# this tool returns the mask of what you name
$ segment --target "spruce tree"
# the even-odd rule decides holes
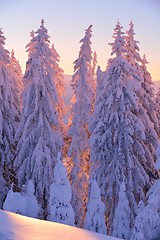
[[[78,227],[82,227],[84,222],[86,207],[87,195],[88,167],[89,151],[89,147],[88,138],[89,140],[88,124],[91,112],[93,108],[93,98],[94,92],[92,87],[93,81],[93,74],[91,61],[92,61],[91,41],[92,31],[92,25],[87,29],[85,30],[85,34],[84,38],[80,40],[81,45],[78,59],[74,63],[74,73],[72,77],[73,96],[72,101],[73,103],[71,111],[71,120],[70,118],[71,125],[69,129],[69,135],[71,138],[71,143],[69,148],[68,155],[72,159],[73,163],[73,167],[71,173],[72,188],[73,194],[72,205],[74,209],[75,213],[75,220]]]
[[[135,220],[135,224],[133,229],[132,234],[131,240],[142,240],[159,239],[160,235],[160,188],[160,180],[157,180],[153,185],[146,195],[147,197],[146,203],[145,204],[138,213]]]
[[[61,151],[63,141],[62,134],[60,130],[60,126],[59,115],[57,111],[58,98],[54,76],[55,76],[55,72],[52,67],[53,55],[49,45],[49,36],[47,30],[44,25],[44,21],[42,20],[40,27],[32,38],[30,44],[27,45],[27,49],[29,56],[26,66],[26,70],[23,79],[24,88],[23,93],[23,103],[22,120],[17,132],[16,137],[18,142],[17,151],[17,156],[15,160],[15,168],[18,173],[19,186],[27,184],[28,180],[32,179],[35,189],[35,194],[37,199],[41,206],[41,210],[47,210],[47,202],[49,198],[49,189],[50,185],[53,181],[53,170],[56,162],[58,151]],[[47,213],[44,212],[44,218]]]
[[[26,190],[25,194],[23,191],[22,193],[25,198],[26,202],[26,207],[25,216],[36,218],[38,218],[39,208],[39,206],[36,198],[34,194],[35,192],[35,190],[33,182],[30,180],[29,180],[26,186]]]
[[[54,182],[51,184],[50,189],[49,208],[49,214],[48,219],[51,221],[57,222],[69,225],[74,225],[74,213],[73,209],[71,205],[71,196],[72,198],[71,186],[67,177],[67,171],[60,158],[60,152],[58,155],[58,160],[55,166],[54,171]]]
[[[64,123],[64,117],[66,113],[66,108],[65,104],[64,99],[66,93],[65,92],[64,78],[63,73],[64,73],[62,69],[60,68],[59,63],[59,59],[60,57],[56,50],[54,46],[54,44],[53,43],[51,49],[52,53],[52,57],[53,63],[52,61],[52,66],[54,70],[54,76],[55,82],[58,98],[57,112],[59,113],[60,121],[61,128],[62,132],[66,133],[66,127]]]
[[[20,111],[19,90],[16,85],[17,80],[13,70],[11,67],[11,62],[10,55],[9,51],[4,48],[5,44],[5,38],[1,29],[0,30],[0,103],[0,159],[1,177],[2,186],[4,186],[1,197],[1,201],[4,197],[6,193],[6,189],[10,189],[11,182],[13,179],[13,173],[12,168],[15,155],[15,148],[14,139],[15,133],[17,129],[17,126],[20,120]],[[0,201],[0,206],[2,206],[2,202]],[[4,184],[4,179],[5,181],[5,187]]]
[[[151,76],[147,69],[146,64],[148,64],[148,60],[147,62],[146,57],[145,54],[141,60],[141,66],[140,64],[142,71],[142,85],[144,93],[143,95],[143,99],[142,99],[144,107],[146,110],[151,122],[152,122],[153,126],[151,127],[155,130],[152,132],[148,132],[148,141],[154,141],[153,144],[154,144],[154,148],[157,148],[157,140],[155,143],[154,138],[155,137],[150,137],[150,135],[156,135],[160,136],[159,125],[159,117],[158,112],[157,110],[159,109],[155,100],[155,91],[154,84],[152,80]],[[155,149],[153,153],[151,149],[151,153],[155,156]]]
[[[11,67],[13,71],[14,72],[16,77],[17,77],[17,81],[16,81],[19,91],[22,91],[22,71],[19,61],[16,59],[14,50],[12,50],[11,53]]]
[[[152,142],[157,143],[157,134],[154,135],[153,141],[148,141],[148,129],[151,129],[151,132],[155,132],[151,121],[144,106],[141,101],[141,95],[138,94],[143,90],[141,78],[140,74],[135,71],[134,65],[130,63],[127,57],[128,52],[125,45],[124,33],[122,31],[119,21],[114,30],[114,42],[111,43],[112,49],[112,55],[115,54],[116,56],[109,60],[109,64],[105,73],[101,74],[99,70],[100,83],[97,94],[94,112],[90,124],[90,130],[92,131],[90,140],[91,152],[91,166],[90,175],[95,178],[101,190],[102,196],[106,205],[106,217],[111,236],[114,233],[113,222],[118,205],[120,193],[120,187],[123,181],[126,187],[125,192],[130,214],[129,220],[126,213],[126,219],[122,221],[128,221],[131,223],[125,231],[130,232],[133,224],[137,209],[137,205],[139,201],[144,199],[147,191],[157,177],[157,173],[154,168],[155,155],[151,155],[151,148],[155,153],[155,146]]]
[[[35,40],[34,42],[35,35],[35,31],[32,30],[30,33],[31,40],[30,41],[26,46],[26,51],[28,54],[28,59],[30,57],[34,48]],[[27,65],[26,66],[27,68]]]
[[[87,229],[91,231],[93,231],[104,234],[107,234],[107,232],[105,218],[105,206],[101,199],[100,189],[99,188],[96,181],[94,180],[91,181],[91,186],[89,195],[89,199],[87,205],[87,211],[85,223],[85,229]]]
[[[146,196],[147,197],[145,203],[141,203],[141,205],[137,214],[135,221],[134,228],[133,228],[131,240],[140,240],[159,239],[160,235],[160,197],[159,199],[160,193],[160,180],[156,180],[153,185],[147,193]],[[156,169],[160,171],[160,144],[157,149],[157,154]]]
[[[141,116],[142,122],[144,119],[144,125],[147,125],[146,120],[149,117],[150,122],[152,122],[152,127],[147,129],[146,136],[148,142],[151,142],[151,146],[153,145],[153,149],[152,147],[150,147],[150,151],[154,158],[155,160],[155,150],[157,147],[157,142],[159,131],[158,121],[157,116],[157,109],[154,98],[155,93],[154,92],[153,82],[150,74],[147,70],[146,65],[148,63],[145,57],[145,54],[143,58],[140,57],[138,44],[139,42],[135,40],[134,35],[135,35],[133,22],[130,22],[129,26],[129,30],[126,32],[127,34],[125,38],[126,40],[126,46],[127,52],[126,57],[130,64],[133,66],[132,73],[133,78],[139,78],[141,82],[141,86],[142,88],[138,95],[140,103],[143,107],[146,110],[142,112],[142,118]],[[145,117],[143,116],[146,115]]]
[[[116,237],[125,239],[129,239],[129,238],[131,234],[130,229],[131,224],[131,219],[133,219],[132,212],[130,208],[128,199],[126,195],[126,187],[124,182],[122,182],[120,186],[118,203],[116,209],[115,208],[115,213],[113,221],[113,230],[112,235]]]
[[[22,196],[20,192],[14,192],[13,189],[13,185],[12,183],[11,188],[9,191],[3,204],[3,208],[4,210],[16,213],[23,215],[25,215],[27,204],[26,200],[24,196]]]

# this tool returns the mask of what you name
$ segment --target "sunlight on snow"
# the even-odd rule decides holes
[[[96,233],[70,226],[52,222],[25,217],[20,215],[8,212],[2,211],[0,209],[0,240],[71,240],[69,239],[76,240],[116,240],[117,238],[110,237],[105,235]]]

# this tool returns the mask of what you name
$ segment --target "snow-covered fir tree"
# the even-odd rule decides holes
[[[11,79],[12,83],[12,87],[14,96],[14,103],[15,107],[17,110],[16,118],[17,118],[15,125],[15,133],[17,130],[18,126],[21,119],[22,101],[22,72],[21,67],[18,60],[16,59],[15,55],[14,50],[12,50],[10,60],[11,58],[10,64],[10,68],[12,73],[12,77]],[[16,150],[16,143],[14,143],[15,147]]]
[[[147,194],[147,199],[146,204],[142,206],[140,211],[139,211],[135,220],[135,223],[134,228],[132,234],[131,240],[145,240],[156,239],[158,240],[160,237],[160,180],[157,180],[153,185]]]
[[[25,215],[26,209],[26,200],[24,196],[19,192],[14,192],[13,189],[13,185],[12,183],[11,189],[9,191],[3,204],[3,208],[4,210],[16,213],[23,215]]]
[[[154,146],[154,149],[150,148],[150,151],[153,156],[155,156],[155,148],[157,148],[157,142],[156,138],[159,136],[155,136],[159,131],[158,121],[157,116],[157,109],[154,98],[155,94],[153,85],[154,85],[153,81],[152,81],[150,73],[147,71],[146,64],[148,63],[145,56],[145,54],[143,58],[140,57],[138,44],[139,42],[134,39],[135,32],[134,31],[134,26],[133,22],[130,22],[129,27],[129,29],[125,38],[126,40],[126,46],[127,52],[126,57],[129,62],[133,67],[132,74],[134,78],[138,77],[141,81],[141,85],[142,89],[141,90],[138,94],[139,96],[140,104],[142,104],[146,112],[142,112],[142,115],[147,115],[152,123],[152,127],[148,129],[148,133],[147,131],[146,134],[147,141],[151,141]],[[144,118],[144,123],[145,125],[146,118],[142,117],[142,121]]]
[[[72,100],[71,119],[70,118],[71,125],[69,129],[69,135],[71,138],[71,143],[69,148],[68,155],[72,159],[73,163],[73,167],[71,172],[72,190],[73,196],[72,201],[72,205],[74,209],[75,213],[75,219],[77,227],[82,227],[84,221],[86,209],[87,193],[88,169],[89,147],[88,138],[89,140],[88,124],[91,112],[93,108],[93,100],[94,92],[92,86],[93,82],[92,59],[91,43],[92,29],[91,31],[92,25],[85,30],[85,34],[84,38],[80,40],[81,45],[78,59],[74,63],[74,73],[72,77],[73,96]]]
[[[126,193],[126,187],[124,182],[122,182],[120,186],[118,203],[116,208],[115,211],[113,222],[113,227],[112,235],[116,237],[125,239],[129,239],[130,234],[130,226],[132,225],[131,220],[132,218],[133,220],[132,212],[130,208],[128,199]]]
[[[107,231],[105,219],[105,206],[101,199],[100,189],[99,188],[96,181],[94,180],[91,181],[91,186],[90,190],[89,199],[87,205],[87,211],[85,223],[85,229],[92,231],[99,232],[97,233],[107,234]]]
[[[35,196],[34,193],[35,191],[33,183],[30,179],[27,184],[28,185],[23,185],[23,189],[20,194],[20,192],[15,192],[14,189],[15,188],[14,184],[11,185],[11,189],[8,192],[5,200],[3,204],[3,209],[9,211],[21,214],[25,216],[36,218],[38,217],[39,210],[39,206]]]
[[[13,81],[15,88],[15,93],[16,93],[18,97],[17,96],[18,100],[17,105],[21,106],[18,108],[20,108],[20,112],[21,114],[22,106],[22,91],[23,87],[22,80],[23,76],[21,67],[19,61],[16,59],[14,50],[12,50],[11,53],[11,62],[10,66],[11,64],[11,69],[13,73],[14,77]],[[18,127],[18,123],[16,128],[17,129]]]
[[[53,171],[57,158],[57,153],[61,150],[63,142],[62,134],[60,130],[60,124],[59,115],[57,111],[58,98],[54,76],[55,76],[55,72],[52,66],[53,60],[53,55],[49,45],[49,36],[44,25],[44,20],[42,20],[40,27],[32,38],[30,43],[27,49],[29,56],[26,66],[26,70],[23,79],[24,88],[22,97],[23,103],[22,120],[18,129],[16,136],[18,142],[17,151],[17,156],[15,160],[15,168],[18,174],[19,186],[27,184],[28,180],[32,179],[35,189],[35,195],[42,208],[45,210],[47,209],[47,202],[49,198],[49,189],[50,185],[53,181]],[[44,216],[45,218],[45,211]]]
[[[60,159],[60,152],[58,155],[58,160],[55,166],[54,171],[54,182],[51,184],[50,189],[49,208],[49,214],[48,219],[51,221],[57,222],[69,225],[74,225],[74,213],[73,209],[71,205],[71,199],[72,195],[71,186],[67,177],[67,172],[65,167]]]
[[[35,37],[35,31],[32,30],[30,33],[31,40],[30,41],[26,46],[26,51],[28,54],[28,59],[30,57],[33,51],[35,43],[34,39]],[[27,68],[27,65],[26,66]]]
[[[64,100],[65,94],[65,89],[64,80],[63,71],[59,66],[59,59],[60,57],[56,50],[54,46],[54,44],[52,44],[51,50],[53,55],[52,59],[53,61],[52,66],[54,70],[54,76],[56,88],[58,97],[58,101],[57,110],[59,114],[60,118],[61,128],[64,133],[65,131],[65,127],[63,119],[66,113],[66,106]]]
[[[126,32],[125,41],[126,41],[125,45],[126,47],[126,56],[125,56],[129,62],[132,66],[136,66],[135,70],[134,68],[132,69],[136,72],[137,70],[137,74],[138,74],[142,73],[140,71],[140,67],[138,63],[142,62],[141,61],[141,58],[139,52],[140,48],[139,50],[138,44],[139,42],[134,39],[135,32],[134,31],[134,25],[132,21],[129,24],[129,28]]]
[[[39,208],[39,206],[36,198],[34,194],[35,192],[34,184],[33,184],[32,180],[29,180],[26,187],[26,192],[24,193],[22,193],[25,198],[26,202],[26,207],[25,216],[36,218],[38,218]]]
[[[57,108],[56,109],[59,114],[60,127],[62,132],[63,132],[64,137],[63,154],[66,157],[68,149],[68,143],[67,128],[67,124],[63,121],[65,121],[65,115],[66,115],[68,110],[69,110],[64,101],[66,94],[65,89],[65,85],[63,71],[60,67],[59,64],[59,59],[60,57],[55,48],[54,44],[52,44],[51,50],[53,55],[52,60],[52,66],[54,70],[54,74],[55,84],[57,92],[58,100]]]
[[[115,40],[111,45],[112,47],[112,55],[116,54],[115,58],[110,59],[108,67],[105,73],[101,74],[99,69],[100,86],[98,83],[97,93],[94,112],[90,124],[91,136],[90,140],[91,152],[91,166],[90,175],[95,178],[101,190],[102,196],[105,202],[106,208],[106,215],[108,227],[110,234],[113,235],[113,222],[115,215],[118,211],[117,206],[121,207],[119,201],[120,187],[123,181],[126,187],[125,194],[129,209],[127,210],[129,214],[123,215],[127,218],[122,221],[129,221],[131,224],[126,225],[125,232],[121,232],[121,234],[129,233],[132,227],[136,213],[139,200],[145,198],[145,194],[157,177],[157,173],[154,168],[155,155],[151,155],[155,152],[155,147],[157,143],[157,136],[152,123],[138,93],[143,92],[141,79],[138,73],[136,73],[134,66],[129,61],[126,56],[127,50],[125,44],[124,34],[119,22],[118,22],[113,36]],[[148,129],[151,129],[153,141],[149,141],[148,135]],[[99,81],[97,78],[97,84]]]
[[[159,123],[160,123],[158,119],[159,119],[158,108],[155,98],[155,91],[154,84],[152,80],[151,76],[147,69],[146,64],[148,64],[148,62],[146,59],[145,55],[144,55],[141,61],[141,65],[143,82],[142,84],[143,90],[144,92],[142,101],[144,106],[147,111],[147,113],[153,125],[153,127],[159,137],[160,132],[159,129]],[[149,130],[148,136],[149,134],[150,136],[152,133],[149,132],[152,130]],[[153,141],[153,137],[152,140],[151,139],[149,135],[149,140]],[[154,151],[152,154],[155,155]],[[157,143],[154,145],[157,146]],[[153,134],[154,135],[154,132]],[[152,153],[152,150],[151,151]]]
[[[12,50],[11,53],[11,67],[17,78],[17,81],[16,81],[19,91],[22,91],[22,78],[23,74],[22,76],[22,71],[19,61],[16,59],[14,50]]]
[[[5,44],[5,38],[1,29],[0,30],[0,167],[2,171],[2,176],[0,177],[5,179],[5,183],[9,190],[13,176],[12,172],[13,160],[15,156],[15,146],[14,141],[15,131],[17,130],[17,126],[20,120],[20,110],[19,91],[16,85],[16,78],[13,71],[11,67],[11,62],[10,55],[9,51],[4,48]],[[4,186],[4,191],[1,196],[2,200],[6,194]],[[2,206],[2,202],[0,202],[0,206]]]
[[[160,180],[157,180],[153,185],[147,194],[147,201],[145,205],[141,211],[137,216],[135,220],[135,225],[133,231],[132,240],[142,240],[159,239],[160,237],[160,198],[159,200],[160,192]]]

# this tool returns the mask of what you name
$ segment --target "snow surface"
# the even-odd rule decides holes
[[[0,240],[34,240],[32,239],[39,240],[70,240],[68,239],[77,240],[116,240],[117,238],[112,237],[101,234],[96,233],[70,226],[62,224],[41,220],[36,219],[22,216],[14,213],[12,213],[5,211],[0,210]]]

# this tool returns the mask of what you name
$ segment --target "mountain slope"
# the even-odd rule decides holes
[[[71,240],[69,239],[76,240],[116,240],[116,238],[111,237],[101,234],[96,233],[70,226],[52,222],[35,219],[8,212],[0,210],[0,240]]]

